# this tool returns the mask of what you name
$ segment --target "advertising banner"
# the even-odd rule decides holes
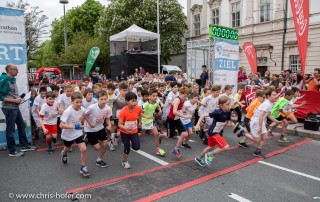
[[[24,20],[24,11],[22,10],[2,7],[0,7],[0,73],[6,72],[5,69],[6,65],[11,63],[17,66],[19,72],[16,78],[19,94],[28,93],[28,73],[27,68],[26,45],[26,40]],[[29,106],[29,102],[25,102],[19,106],[24,120],[27,127],[27,132],[28,140],[31,141],[30,124]],[[6,131],[5,117],[1,109],[0,111],[0,147],[6,146],[6,140],[5,129]],[[16,136],[15,140],[16,140],[18,144],[18,135],[16,130]]]
[[[215,41],[215,52],[214,73],[214,83],[215,85],[219,85],[223,88],[227,85],[231,85],[235,87],[233,88],[234,94],[237,90],[238,68],[239,43],[236,41],[221,39],[217,38]]]
[[[305,72],[306,58],[307,48],[308,38],[309,18],[309,0],[290,0],[293,16],[298,44],[299,54],[300,55],[301,67],[302,74],[306,73]]]
[[[91,71],[92,67],[94,64],[100,52],[100,49],[97,47],[93,47],[90,51],[88,55],[87,60],[86,66],[85,75],[89,75],[90,71]]]
[[[253,73],[257,73],[257,63],[256,50],[254,45],[251,42],[247,42],[243,45],[243,49],[245,53],[249,63],[252,71]]]

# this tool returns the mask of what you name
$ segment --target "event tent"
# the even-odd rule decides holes
[[[110,36],[110,42],[120,41],[135,42],[143,42],[157,39],[159,34],[151,32],[140,27],[134,24],[125,30],[117,34]]]

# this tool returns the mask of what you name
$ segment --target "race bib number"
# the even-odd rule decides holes
[[[134,130],[137,129],[137,121],[126,121],[124,125],[126,127],[131,129],[126,131],[130,132]]]
[[[142,124],[142,130],[152,130],[154,126],[153,122],[146,124]]]

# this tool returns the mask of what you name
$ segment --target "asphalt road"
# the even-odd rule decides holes
[[[164,139],[161,147],[167,151],[167,157],[159,157],[155,155],[155,148],[153,136],[147,136],[141,140],[141,153],[131,152],[129,158],[132,169],[124,169],[121,165],[122,145],[118,146],[115,152],[107,151],[104,160],[109,164],[109,168],[101,168],[94,165],[98,153],[88,146],[87,163],[91,176],[87,178],[82,177],[79,172],[80,166],[80,155],[78,149],[74,146],[74,151],[68,155],[68,165],[63,165],[60,160],[60,149],[56,149],[53,154],[48,154],[40,149],[40,151],[29,152],[23,157],[17,158],[9,157],[7,151],[0,151],[1,164],[0,169],[0,201],[22,201],[17,194],[33,194],[42,199],[29,199],[24,201],[45,201],[45,197],[51,197],[49,201],[71,201],[63,198],[67,195],[57,195],[69,192],[77,194],[89,194],[92,198],[84,199],[78,198],[79,201],[132,201],[142,199],[142,201],[156,200],[161,201],[269,201],[315,201],[320,200],[320,143],[316,141],[311,141],[295,136],[288,136],[293,141],[287,144],[279,143],[276,138],[270,139],[265,146],[264,154],[273,154],[265,160],[251,156],[255,147],[252,143],[249,149],[236,148],[239,139],[231,133],[231,129],[225,129],[225,138],[233,150],[217,155],[213,166],[202,168],[192,160],[204,147],[198,137],[194,136],[191,143],[192,150],[182,149],[183,159],[177,159],[171,152],[176,142],[176,139]],[[267,165],[258,161],[268,162]]]

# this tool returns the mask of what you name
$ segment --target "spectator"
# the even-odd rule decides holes
[[[320,68],[315,68],[317,69],[314,69],[313,75],[307,80],[304,82],[308,84],[308,86],[307,90],[312,91],[319,91],[320,81]]]
[[[246,80],[246,84],[248,85],[251,85],[251,81],[253,80],[253,75],[251,72]]]
[[[118,80],[119,82],[127,80],[127,78],[124,73],[124,70],[122,70],[120,74],[117,78],[117,82]]]
[[[244,82],[247,78],[247,76],[243,66],[241,66],[240,68],[239,66],[238,75],[238,82]]]
[[[146,74],[144,69],[141,67],[140,68],[140,75],[145,75]]]
[[[277,74],[273,74],[272,80],[270,84],[270,86],[274,86],[276,89],[278,87],[280,82],[279,75]]]
[[[283,79],[282,77],[282,81],[283,83],[289,80],[290,83],[293,83],[293,78],[291,74],[293,72],[289,69],[284,71],[286,72],[285,73]]]
[[[99,82],[99,73],[98,73],[94,71],[90,74],[90,76],[92,81],[92,85],[93,85]]]
[[[202,91],[208,83],[209,79],[209,75],[208,74],[206,65],[202,65],[202,74],[200,75],[201,83],[201,93]]]
[[[6,73],[2,73],[0,77],[0,99],[2,102],[2,111],[5,116],[6,126],[6,133],[7,147],[9,151],[9,156],[17,156],[15,157],[23,156],[25,151],[35,150],[35,147],[30,146],[28,143],[25,127],[25,124],[20,111],[19,107],[24,98],[20,97],[15,77],[18,75],[18,69],[14,64],[9,64],[5,67]],[[17,124],[18,132],[20,147],[21,151],[16,150],[16,145],[14,137],[15,131],[15,124]]]
[[[171,73],[171,74],[165,77],[165,82],[169,81],[173,82],[177,82],[175,77],[174,76],[174,72]]]
[[[293,87],[296,87],[300,90],[304,89],[303,88],[303,78],[302,74],[298,73],[296,75],[295,73]]]

